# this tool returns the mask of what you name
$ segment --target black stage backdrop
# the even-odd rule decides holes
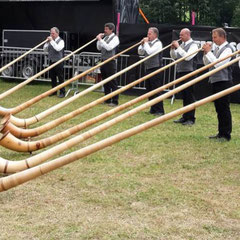
[[[114,20],[114,12],[113,5],[111,0],[100,0],[98,1],[55,1],[11,2],[4,2],[0,1],[0,32],[4,29],[41,30],[48,30],[54,26],[58,27],[60,30],[68,33],[69,41],[69,46],[66,47],[70,50],[75,50],[80,46],[93,39],[98,33],[103,31],[103,24]],[[91,50],[96,50],[95,45],[88,49]]]

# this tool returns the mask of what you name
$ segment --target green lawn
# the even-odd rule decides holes
[[[171,120],[73,163],[0,194],[0,201],[1,207],[0,216],[1,226],[0,239],[43,239],[49,239],[118,240],[123,239],[150,240],[174,240],[183,239],[193,240],[197,239],[236,240],[240,239],[240,162],[239,158],[240,130],[240,106],[236,104],[231,105],[233,120],[233,127],[232,140],[228,142],[209,141],[208,136],[217,133],[217,122],[214,107],[211,103],[196,109],[196,124],[190,127],[175,124]],[[146,110],[142,112],[67,151],[63,155],[155,118]],[[49,89],[51,84],[45,83],[34,83],[25,87],[0,102],[1,106],[11,108]],[[107,105],[99,105],[92,109],[36,138],[41,139],[66,129],[109,110]],[[77,100],[73,103],[31,127],[39,126],[63,115],[102,96],[102,92],[93,92]],[[27,118],[39,113],[63,100],[56,97],[47,97],[38,103],[16,115],[22,118]],[[0,147],[1,158],[12,160],[21,160],[29,157],[29,153],[17,153]],[[166,113],[182,107],[182,100],[176,100],[172,106],[169,100],[164,100]],[[0,93],[16,85],[15,81],[0,80]],[[131,96],[120,95],[120,103],[127,102],[135,97]]]

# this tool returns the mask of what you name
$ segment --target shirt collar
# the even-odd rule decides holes
[[[152,45],[154,43],[159,39],[157,38],[151,41],[150,42]]]
[[[115,33],[111,33],[111,34],[106,37],[110,37],[109,38],[115,35],[113,34]]]
[[[215,45],[220,48],[218,49],[220,49],[227,45],[228,43],[226,40],[225,42],[218,46],[219,45]]]
[[[54,41],[56,42],[59,38],[60,39],[59,35]]]
[[[185,46],[193,41],[193,39],[191,37],[188,41],[184,42],[185,44],[184,43]]]

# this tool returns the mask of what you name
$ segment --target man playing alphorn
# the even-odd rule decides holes
[[[191,37],[191,33],[189,29],[185,28],[180,31],[180,38],[182,42],[180,46],[178,42],[179,41],[173,41],[172,44],[170,52],[170,56],[175,60],[184,57],[188,54],[192,53],[198,49],[198,45],[195,43]],[[177,64],[177,78],[179,78],[193,71],[194,71],[194,65],[193,60],[197,53],[188,57],[183,61]],[[194,102],[195,102],[195,98],[193,88],[193,86],[191,86],[186,89],[182,91],[183,105],[184,106],[188,105]],[[191,111],[183,114],[181,118],[173,122],[177,123],[181,123],[183,125],[193,125],[195,122],[195,110]],[[194,77],[192,77],[187,80],[187,81],[191,81]]]
[[[162,42],[158,39],[159,33],[158,29],[154,27],[152,27],[148,29],[147,37],[143,38],[142,42],[138,49],[138,54],[140,55],[144,55],[145,57],[153,54],[162,49]],[[150,58],[150,59],[144,62],[146,74],[149,74],[155,71],[161,67],[162,67],[162,53],[160,53]],[[163,85],[163,72],[160,72],[152,77],[145,81],[145,84],[147,92],[149,92],[158,88]],[[151,105],[150,113],[154,115],[158,115],[159,116],[164,114],[164,110],[163,103],[162,101],[152,106]],[[152,96],[148,99],[151,100],[159,96],[160,96],[161,92]]]
[[[49,62],[50,66],[51,65],[63,58],[64,54],[64,48],[65,44],[63,40],[59,36],[59,29],[55,27],[52,27],[50,31],[50,35],[51,36],[47,37],[48,42],[44,44],[43,49],[45,50],[44,51],[48,52]],[[64,64],[63,61],[49,71],[52,85],[52,89],[58,85],[57,80],[58,77],[58,81],[60,85],[64,82],[63,69]],[[60,92],[59,97],[61,98],[65,97],[65,89],[64,87],[60,89]],[[55,95],[58,93],[56,92],[52,94],[49,96]]]
[[[104,27],[104,33],[99,33],[97,36],[98,41],[97,42],[97,49],[102,52],[101,53],[101,57],[102,61],[103,61],[115,55],[116,53],[116,47],[120,44],[118,36],[114,34],[115,26],[113,23],[106,23]],[[102,79],[105,79],[116,73],[117,68],[116,61],[117,60],[113,60],[101,66],[100,70],[101,70]],[[114,79],[104,84],[104,91],[105,95],[109,94],[114,91],[117,90],[117,81],[118,80]],[[118,95],[117,95],[108,100],[104,102],[108,104],[110,105],[108,106],[117,106],[118,104]]]
[[[220,28],[212,30],[212,40],[215,44],[215,48],[212,50],[212,44],[206,43],[203,47],[204,52],[203,61],[205,65],[206,65],[215,61],[218,59],[223,58],[227,56],[233,52],[233,49],[227,41],[227,35],[224,29]],[[230,95],[228,95],[214,101],[215,109],[217,113],[218,123],[218,131],[217,135],[211,136],[209,137],[210,139],[225,140],[229,141],[231,139],[232,125],[232,120],[230,108]],[[232,72],[230,66],[216,73],[209,77],[209,81],[212,86],[212,92],[217,93],[228,88],[232,86]],[[216,68],[232,60],[229,58],[215,65],[214,68]]]

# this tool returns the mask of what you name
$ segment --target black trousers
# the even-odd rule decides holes
[[[182,91],[183,106],[186,106],[195,102],[194,90],[193,86],[190,86]],[[186,120],[190,120],[194,122],[195,122],[195,108],[194,110],[185,113],[181,116]],[[178,78],[182,77],[191,72],[181,72],[177,73],[177,78]],[[192,79],[196,77],[194,76],[190,78],[189,78],[185,81],[184,81],[179,85],[181,85],[187,82],[192,80]]]
[[[102,79],[105,79],[116,73],[117,65],[116,67],[116,63],[114,60],[105,64],[100,68],[102,77]],[[117,81],[118,80],[114,79],[104,84],[104,94],[107,95],[111,93],[112,92],[116,91],[118,88]],[[117,95],[111,98],[104,102],[108,103],[111,103],[118,104],[118,101],[119,95]]]
[[[218,131],[220,136],[223,136],[229,138],[231,137],[232,127],[232,120],[230,108],[230,95],[228,95],[214,101],[215,109],[217,113],[218,123]],[[212,84],[212,90],[214,94],[226,89],[232,86],[232,82],[230,81],[221,81]]]
[[[145,83],[146,91],[149,92],[158,88],[162,86],[163,84],[163,72],[161,72],[146,80]],[[155,113],[164,113],[163,101],[156,103],[155,105],[151,106],[150,113],[154,114]],[[146,74],[149,74],[155,71],[161,67],[157,67],[155,68],[147,69],[146,72]],[[149,97],[149,100],[151,100],[155,98],[160,96],[163,92],[161,92]]]
[[[62,83],[64,82],[63,71],[63,65],[64,67],[63,63],[61,63],[59,64],[50,70],[50,72],[49,72],[51,80],[52,88],[56,87],[57,85]],[[65,96],[65,88],[61,88],[60,90],[60,94],[64,94]],[[50,65],[54,63],[50,61]],[[58,81],[57,83],[57,79],[58,77]]]

